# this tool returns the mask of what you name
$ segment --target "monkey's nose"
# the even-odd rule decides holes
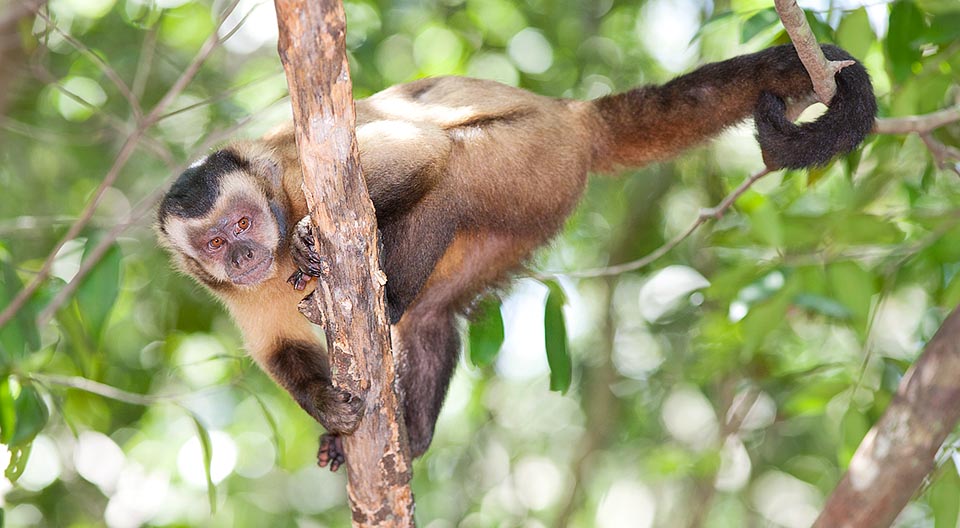
[[[244,268],[254,257],[254,252],[251,246],[244,244],[234,248],[230,255],[230,261],[234,268],[239,269]]]

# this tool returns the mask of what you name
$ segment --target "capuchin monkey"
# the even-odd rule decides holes
[[[659,86],[647,86],[589,101],[548,98],[495,82],[457,77],[430,78],[395,86],[356,102],[358,140],[362,167],[380,230],[388,309],[398,359],[398,382],[412,454],[419,457],[427,449],[461,347],[454,319],[479,295],[502,280],[559,231],[582,194],[588,172],[607,173],[669,159],[752,116],[765,163],[770,169],[819,167],[856,148],[872,128],[877,108],[869,78],[862,64],[849,65],[836,75],[837,91],[826,112],[814,122],[797,125],[786,118],[787,108],[812,101],[812,83],[791,44],[710,64]],[[177,266],[222,300],[241,329],[249,353],[329,434],[322,436],[318,461],[334,470],[344,461],[339,435],[353,432],[364,410],[360,398],[332,387],[325,347],[297,308],[306,280],[320,274],[326,256],[316,250],[304,195],[293,128],[288,126],[257,141],[235,143],[200,160],[180,175],[159,206],[157,226],[160,242],[170,250]],[[829,60],[853,59],[845,51],[833,46],[822,47]]]

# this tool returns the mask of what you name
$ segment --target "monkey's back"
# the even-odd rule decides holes
[[[466,224],[488,228],[527,231],[536,238],[550,237],[581,195],[592,153],[589,135],[590,105],[584,102],[550,98],[492,81],[458,77],[440,77],[420,80],[387,89],[357,103],[357,132],[362,161],[369,185],[376,187],[378,178],[386,177],[395,182],[391,174],[398,167],[421,165],[443,167],[433,182],[439,188],[431,195],[457,199],[457,212]]]

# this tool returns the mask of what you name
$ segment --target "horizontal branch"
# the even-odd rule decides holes
[[[926,133],[946,125],[960,121],[960,105],[927,114],[890,118],[878,118],[874,126],[873,132],[880,134]]]

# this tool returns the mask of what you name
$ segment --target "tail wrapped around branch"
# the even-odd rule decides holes
[[[860,144],[873,127],[877,107],[868,73],[859,62],[845,68],[836,75],[837,91],[827,111],[817,121],[796,125],[786,118],[786,108],[789,103],[811,101],[813,94],[812,83],[793,46],[783,45],[720,62],[708,64],[660,86],[646,86],[594,100],[594,107],[606,127],[606,137],[600,138],[593,169],[602,171],[613,170],[620,166],[636,166],[672,158],[681,152],[720,133],[726,128],[754,116],[764,161],[769,168],[804,168],[824,165],[838,155],[848,153]],[[834,61],[853,59],[850,55],[838,47],[826,45],[823,50],[827,58]]]

